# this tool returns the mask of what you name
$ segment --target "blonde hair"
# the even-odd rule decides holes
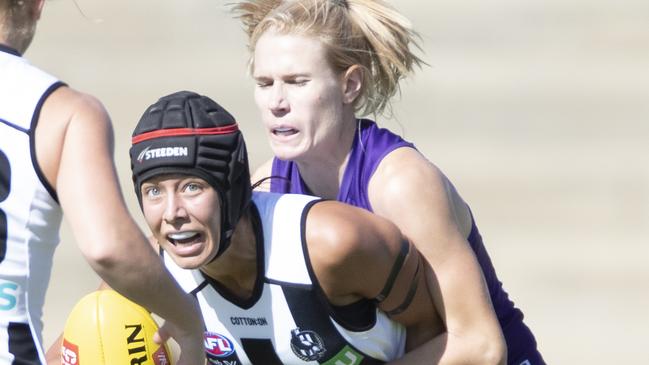
[[[390,100],[399,90],[399,82],[416,67],[426,63],[414,53],[410,46],[422,50],[417,42],[419,36],[413,29],[408,19],[382,0],[246,0],[235,4],[232,10],[242,22],[249,39],[249,51],[254,55],[255,46],[261,35],[270,29],[283,34],[294,33],[316,37],[327,47],[329,64],[339,73],[356,64],[363,69],[363,87],[360,95],[355,104],[355,111],[364,114],[381,114],[390,106]],[[251,57],[249,67],[254,70],[254,56]]]

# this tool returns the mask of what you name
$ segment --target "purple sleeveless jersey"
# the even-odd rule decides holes
[[[360,129],[353,143],[349,162],[346,168],[337,200],[352,205],[372,211],[367,192],[370,179],[382,159],[396,148],[405,147],[415,148],[413,144],[405,141],[400,137],[385,129],[380,128],[373,122],[369,120],[361,120]],[[508,297],[496,275],[495,271],[474,221],[468,240],[477,257],[487,283],[493,305],[504,334],[508,349],[508,364],[517,365],[530,365],[545,364],[537,348],[535,339],[529,328],[523,322],[523,314]],[[296,163],[275,158],[272,167],[271,192],[312,194],[302,180]]]

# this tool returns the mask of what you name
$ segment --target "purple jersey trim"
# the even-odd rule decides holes
[[[359,120],[359,128],[353,141],[348,163],[344,173],[339,192],[336,200],[372,211],[367,191],[370,179],[385,156],[397,148],[408,147],[414,148],[413,144],[405,141],[400,137],[385,129],[380,128],[371,120]],[[281,160],[275,157],[272,166],[271,192],[288,193],[296,193],[313,195],[302,179],[296,162]]]

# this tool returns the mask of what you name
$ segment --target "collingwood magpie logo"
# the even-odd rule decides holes
[[[302,331],[298,328],[291,330],[291,349],[297,357],[304,361],[315,361],[321,358],[324,354],[326,350],[323,342],[319,335],[313,331],[307,330]]]
[[[179,157],[188,156],[188,147],[169,147],[157,148],[151,149],[151,145],[142,150],[137,158],[137,162],[141,163],[146,160],[157,158],[168,157]]]

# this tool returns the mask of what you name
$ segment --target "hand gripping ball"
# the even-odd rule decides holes
[[[156,322],[147,310],[129,300],[112,290],[99,290],[85,296],[75,305],[66,322],[61,347],[61,365],[172,365],[170,351],[166,345],[160,346],[153,342],[152,338],[158,327]]]

